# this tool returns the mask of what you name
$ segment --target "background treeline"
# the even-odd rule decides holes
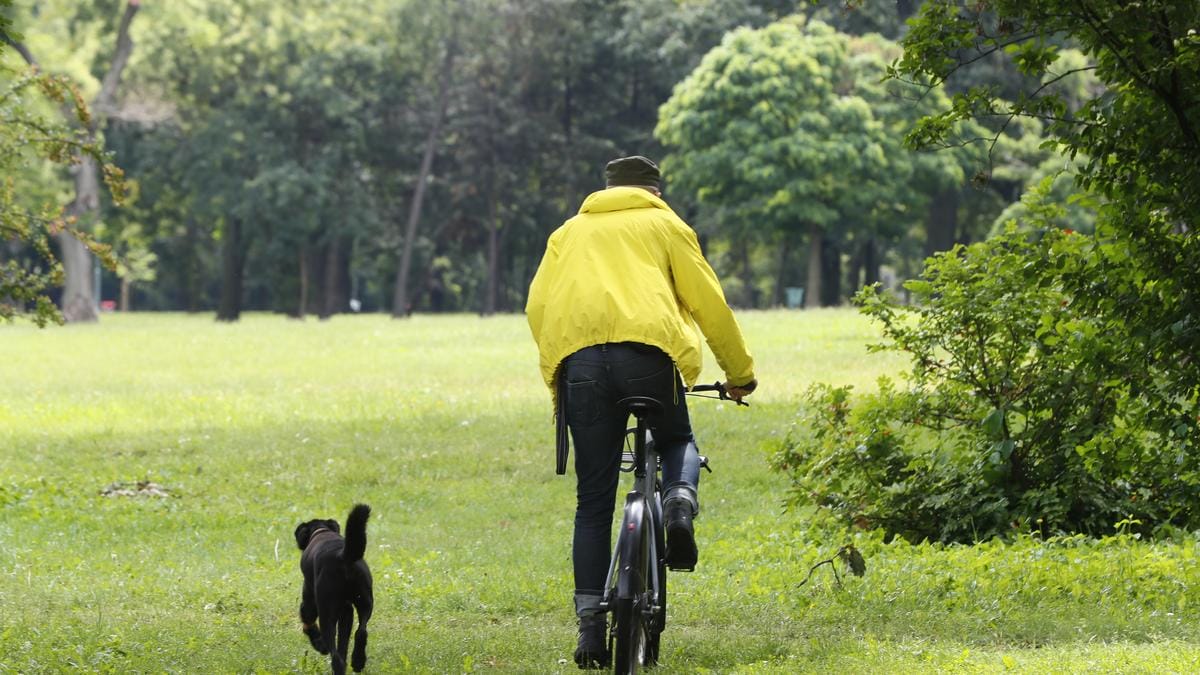
[[[984,238],[1030,185],[1065,168],[1065,161],[1045,148],[1039,121],[971,127],[948,151],[916,153],[901,143],[910,125],[980,80],[1012,96],[1037,83],[1002,52],[928,93],[882,82],[917,2],[804,3],[775,0],[457,0],[452,2],[208,0],[160,2],[22,0],[6,11],[23,36],[0,78],[17,78],[23,53],[34,57],[44,70],[73,76],[89,100],[96,98],[127,36],[132,45],[109,104],[96,107],[96,133],[125,172],[131,197],[120,209],[104,203],[81,216],[80,225],[113,247],[122,264],[100,275],[104,298],[128,309],[210,311],[232,321],[243,308],[325,316],[346,311],[519,311],[548,234],[601,182],[601,167],[610,158],[635,152],[663,160],[669,201],[698,231],[734,305],[760,307],[784,304],[788,287],[806,287],[806,306],[841,304],[864,283],[915,276],[927,254]],[[47,169],[15,176],[17,198],[31,207],[75,199],[67,171]],[[1084,78],[1075,78],[1070,98],[1082,102],[1096,93]],[[29,247],[9,242],[0,256],[35,261]],[[92,270],[67,267],[68,281],[92,284]]]

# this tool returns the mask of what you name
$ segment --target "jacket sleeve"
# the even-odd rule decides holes
[[[535,341],[540,345],[540,340],[546,306],[549,281],[551,270],[555,269],[558,255],[555,239],[552,235],[547,244],[547,248],[531,283],[525,309],[528,323]]]
[[[673,229],[670,247],[670,265],[677,295],[701,329],[719,365],[729,382],[735,385],[746,384],[755,378],[753,360],[747,349],[741,330],[728,304],[716,275],[702,254],[695,232],[680,220]]]

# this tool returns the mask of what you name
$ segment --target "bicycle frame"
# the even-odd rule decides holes
[[[659,458],[652,444],[647,442],[648,426],[644,415],[637,415],[637,427],[633,430],[634,447],[631,459],[634,476],[634,487],[626,496],[621,527],[618,533],[605,583],[605,592],[601,602],[601,610],[611,611],[613,599],[632,599],[638,592],[632,566],[634,562],[652,555],[656,561],[661,556],[663,545],[661,498],[658,481]],[[658,564],[651,565],[651,578],[647,580],[647,589],[651,592],[650,609],[655,612],[660,606],[661,581],[658,577]],[[637,549],[648,539],[648,550],[643,553]],[[619,564],[622,573],[617,575]],[[618,580],[614,586],[614,576]]]

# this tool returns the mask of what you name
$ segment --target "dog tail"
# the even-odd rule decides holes
[[[358,504],[353,507],[346,522],[345,537],[345,546],[342,554],[345,562],[352,563],[362,559],[365,553],[366,543],[366,526],[370,513],[370,507],[364,504]]]

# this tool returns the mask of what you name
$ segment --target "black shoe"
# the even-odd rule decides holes
[[[579,622],[578,645],[574,655],[575,662],[580,669],[600,669],[609,667],[611,655],[607,648],[606,614],[597,614],[580,618]]]
[[[670,499],[664,507],[664,516],[667,542],[666,561],[668,567],[675,571],[691,571],[695,569],[698,555],[693,526],[693,508],[690,502],[684,499]]]

